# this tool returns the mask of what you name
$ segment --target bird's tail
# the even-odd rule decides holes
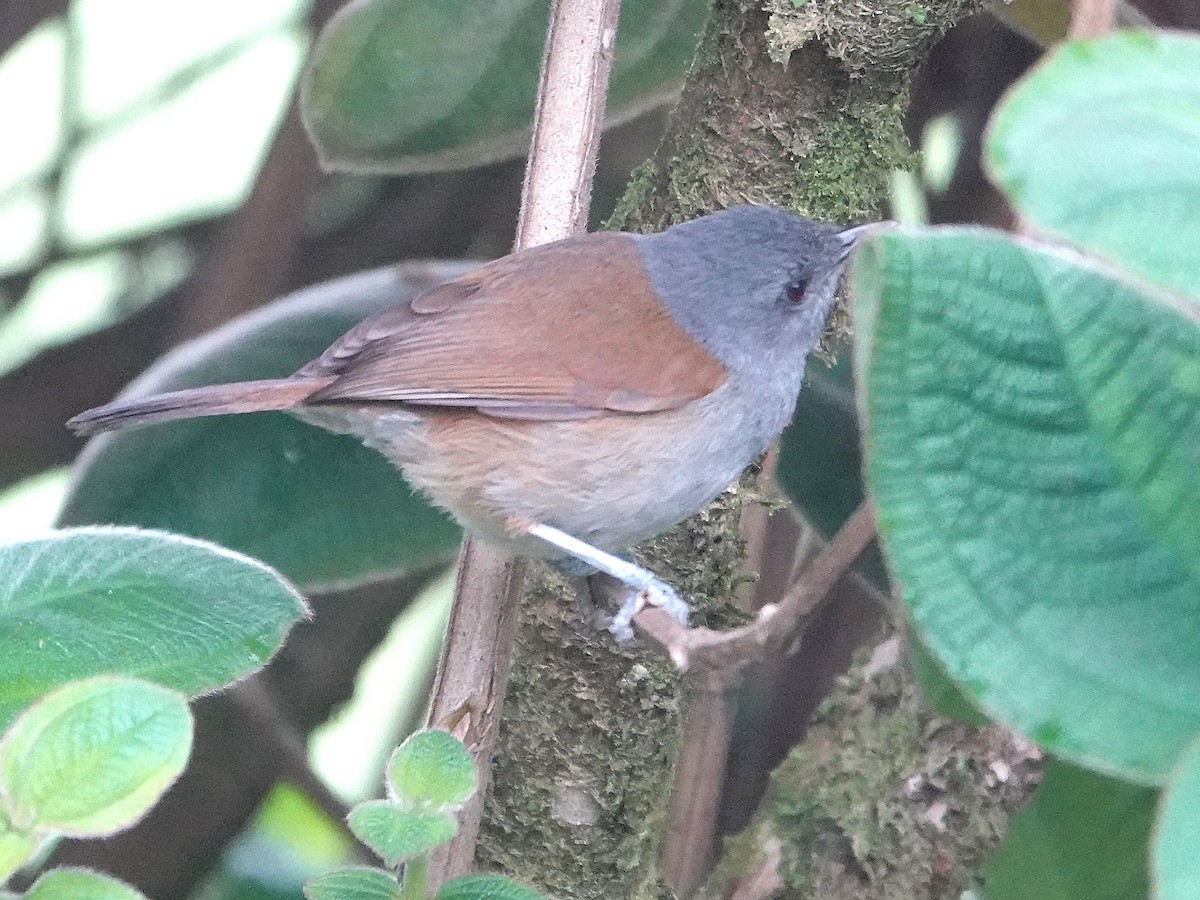
[[[290,409],[302,404],[311,394],[328,384],[332,378],[287,378],[283,379],[242,382],[188,389],[145,397],[116,401],[84,412],[67,421],[67,427],[82,436],[139,425],[191,418],[239,413]]]

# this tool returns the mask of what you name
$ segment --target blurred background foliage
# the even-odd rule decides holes
[[[186,225],[225,214],[245,199],[287,102],[308,45],[305,3],[288,0],[195,4],[94,0],[73,4],[68,15],[42,22],[16,44],[0,64],[0,114],[9,125],[0,153],[0,276],[4,277],[6,315],[0,335],[0,371],[10,371],[44,348],[110,324],[180,282],[195,264],[194,249],[175,232]]]
[[[455,171],[405,176],[323,174],[299,121],[295,93],[314,34],[339,8],[330,0],[22,0],[0,5],[0,497],[0,537],[21,537],[50,526],[67,492],[67,466],[80,448],[61,423],[84,408],[104,402],[169,348],[291,290],[335,276],[408,259],[487,257],[503,254],[512,242],[523,162],[489,148],[475,160],[455,160]],[[362,619],[342,623],[356,654],[308,654],[302,628],[295,654],[274,664],[280,683],[301,681],[311,695],[288,710],[310,737],[312,765],[341,798],[352,801],[373,794],[386,753],[420,716],[449,596],[450,582],[435,567],[380,588],[328,595],[335,618],[353,600]],[[927,122],[949,113],[963,134],[963,153],[948,183],[929,197],[931,220],[1008,224],[1012,215],[978,169],[980,130],[999,95],[1039,57],[1039,41],[1059,39],[1067,21],[1065,2],[1018,0],[1002,14],[975,16],[943,38],[919,73],[907,127],[916,144]],[[347,840],[312,801],[268,772],[255,774],[224,818],[202,824],[186,818],[174,827],[207,829],[213,842],[239,833],[197,895],[206,898],[296,898],[302,881],[347,858]],[[766,730],[748,725],[733,747],[721,826],[733,832],[750,818],[771,768],[785,754],[819,695],[762,687],[757,715],[797,725]],[[668,82],[682,76],[682,64],[632,101],[603,143],[592,224],[606,219],[633,168],[652,152],[663,129]],[[857,435],[848,366],[813,372],[815,389],[805,393],[841,446]],[[1140,12],[1161,25],[1197,27],[1200,15],[1189,0],[1142,0]],[[215,759],[233,724],[216,714],[207,730],[202,702],[198,743]],[[803,683],[828,683],[840,663],[817,653]],[[787,580],[793,557],[789,551],[764,571],[764,586]],[[866,632],[829,619],[814,623],[815,637],[837,627],[843,644]],[[179,864],[181,884],[210,869],[208,859]],[[797,672],[772,672],[776,685],[798,683]],[[841,472],[852,494],[857,472]]]

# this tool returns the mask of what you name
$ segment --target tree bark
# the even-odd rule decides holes
[[[1010,817],[1024,804],[1041,778],[1041,753],[1030,743],[999,726],[974,727],[935,713],[923,702],[904,653],[902,638],[894,633],[879,640],[871,652],[864,652],[811,719],[805,740],[773,774],[771,788],[753,823],[727,845],[724,859],[699,896],[705,900],[913,900],[957,900],[968,888],[977,887],[982,866],[1003,835]],[[766,889],[753,887],[765,870],[773,876]]]

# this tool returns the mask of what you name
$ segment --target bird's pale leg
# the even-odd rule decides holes
[[[609,624],[607,629],[622,643],[634,637],[631,625],[634,616],[647,604],[660,607],[686,627],[688,619],[688,606],[671,586],[643,567],[595,547],[556,528],[539,523],[523,525],[524,532],[555,547],[619,581],[630,589],[630,594]]]

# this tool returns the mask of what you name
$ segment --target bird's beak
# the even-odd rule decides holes
[[[837,233],[844,247],[840,258],[843,261],[847,259],[860,240],[873,234],[895,227],[898,223],[892,220],[885,220],[878,222],[874,222],[848,228]]]

